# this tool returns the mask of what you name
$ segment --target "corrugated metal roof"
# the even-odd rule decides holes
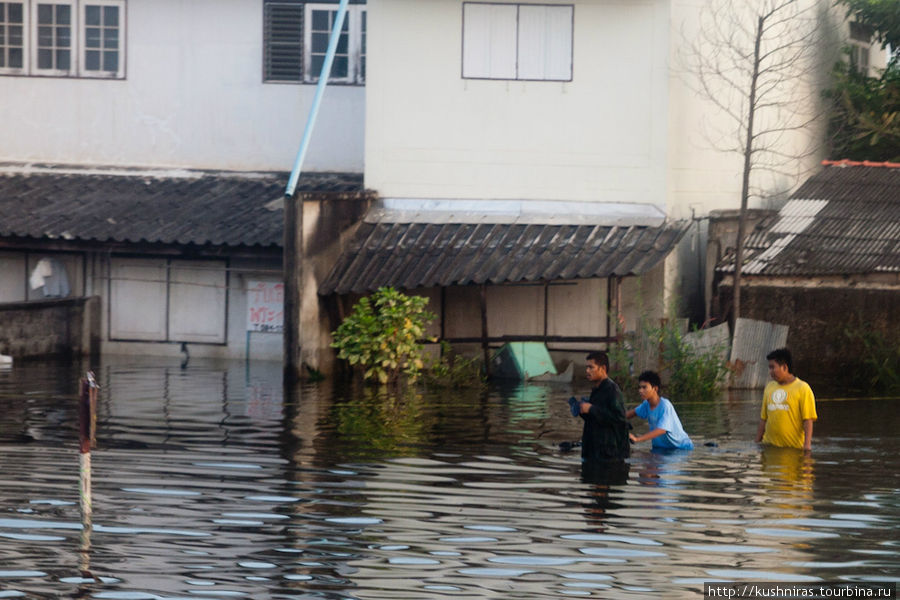
[[[320,294],[366,293],[385,285],[404,289],[472,284],[541,281],[639,274],[652,268],[667,256],[687,230],[690,222],[669,222],[658,225],[567,225],[534,223],[530,216],[523,219],[528,222],[484,222],[474,223],[448,222],[437,214],[434,222],[397,222],[368,219],[361,223],[352,242],[318,290]]]
[[[37,169],[23,172],[0,171],[0,236],[60,239],[105,242],[143,242],[173,244],[206,244],[232,246],[281,246],[283,226],[282,200],[288,174],[255,174],[196,172],[81,172],[74,170]],[[338,193],[363,192],[362,176],[354,174],[310,173],[302,175],[298,188],[299,193]]]
[[[836,275],[887,272],[900,272],[900,167],[857,165],[850,166],[837,164],[825,167],[823,171],[807,180],[793,195],[777,216],[747,238],[743,275]],[[716,266],[719,272],[734,272],[734,254],[730,253]]]

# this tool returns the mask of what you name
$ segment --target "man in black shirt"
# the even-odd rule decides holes
[[[597,351],[587,355],[586,378],[594,384],[589,401],[580,403],[580,415],[584,422],[582,441],[582,459],[584,463],[625,459],[631,454],[628,436],[629,428],[621,390],[617,384],[608,377],[609,361],[606,353]]]

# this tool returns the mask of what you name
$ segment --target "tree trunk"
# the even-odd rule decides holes
[[[741,197],[735,255],[735,265],[733,285],[732,322],[734,323],[741,315],[741,283],[749,191],[749,183],[752,166],[753,144],[753,129],[756,104],[756,96],[760,65],[760,51],[765,19],[761,15],[758,19],[758,24],[755,39],[753,65],[748,103],[747,126],[745,146],[743,154],[744,159]]]

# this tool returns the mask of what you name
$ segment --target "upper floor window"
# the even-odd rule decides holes
[[[264,80],[268,82],[298,82],[317,83],[325,59],[331,31],[338,11],[337,3],[308,3],[268,0],[264,3]],[[366,7],[362,4],[349,5],[340,35],[329,78],[330,82],[361,84],[365,82],[366,64]]]
[[[462,76],[468,78],[515,80],[572,81],[573,29],[574,7],[570,5],[553,5],[464,2],[463,7],[463,53]]]
[[[850,43],[849,47],[850,55],[850,63],[858,72],[867,76],[869,72],[870,54],[872,44],[873,32],[872,28],[857,22],[850,22]]]
[[[0,2],[0,74],[124,78],[124,62],[125,0],[89,0],[78,3],[73,0],[25,0],[17,2]]]

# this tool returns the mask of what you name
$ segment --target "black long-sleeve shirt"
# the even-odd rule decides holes
[[[591,405],[589,412],[581,415],[584,422],[582,441],[582,457],[585,461],[619,459],[629,457],[630,447],[628,436],[628,426],[622,393],[618,385],[608,377],[592,390],[589,401]]]

